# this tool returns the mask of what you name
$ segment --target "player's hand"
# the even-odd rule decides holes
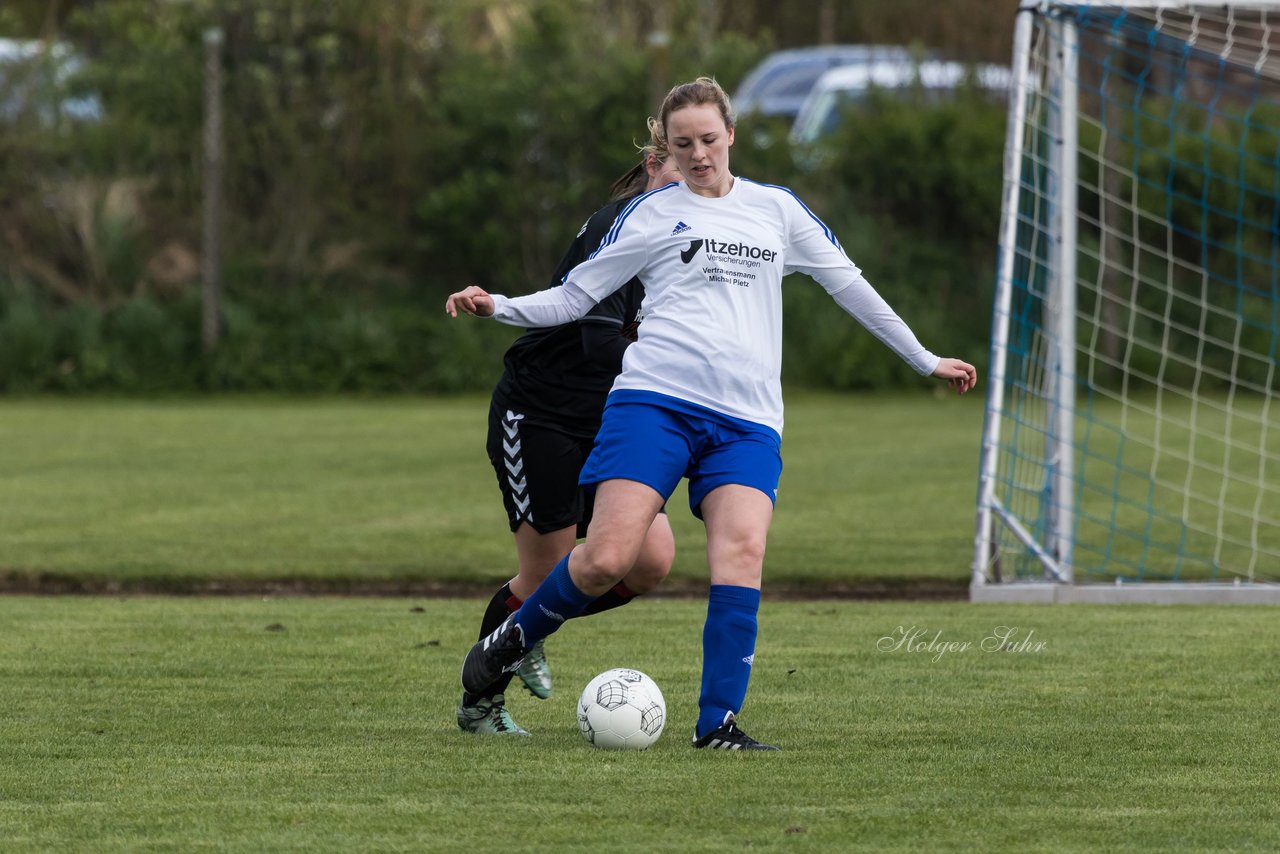
[[[481,317],[490,317],[494,311],[494,301],[490,295],[480,287],[472,285],[459,292],[452,293],[446,300],[445,311],[452,317],[456,317],[459,310],[471,315]]]
[[[959,394],[963,394],[975,387],[977,382],[976,368],[966,362],[952,358],[942,358],[931,376],[937,378],[947,380],[949,386]]]

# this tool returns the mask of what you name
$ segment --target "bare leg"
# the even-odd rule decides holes
[[[515,533],[518,568],[518,575],[509,582],[510,591],[523,602],[546,577],[560,560],[576,546],[576,527],[568,527],[541,535],[529,525],[523,523]],[[623,579],[628,589],[638,595],[651,591],[667,576],[674,560],[675,548],[674,537],[666,514],[658,513],[646,533],[634,563]]]
[[[623,580],[629,590],[638,595],[649,592],[666,578],[674,561],[675,551],[674,537],[667,514],[659,513],[655,517],[648,530],[635,563]]]
[[[768,496],[756,489],[739,485],[726,485],[713,490],[704,500],[701,508],[706,525],[711,586],[703,635],[703,669],[696,736],[712,738],[739,713],[745,700],[754,658],[763,563],[768,529],[772,519],[773,505]]]
[[[652,488],[633,481],[614,479],[598,485],[593,518],[585,541],[570,553],[562,568],[558,565],[520,607],[515,616],[473,647],[463,662],[462,684],[469,691],[480,691],[498,681],[506,671],[519,665],[529,651],[569,619],[583,613],[589,605],[625,577],[635,563],[654,520],[665,499]]]
[[[571,580],[582,593],[598,597],[625,577],[636,562],[655,519],[665,500],[663,496],[649,486],[630,480],[614,479],[598,484],[593,515],[585,541],[572,551],[568,567]]]
[[[760,589],[767,536],[773,513],[773,505],[768,496],[756,489],[742,485],[730,484],[714,489],[703,501],[701,507],[707,531],[707,552],[711,583]]]
[[[511,592],[521,600],[526,599],[546,577],[554,567],[577,543],[576,526],[571,526],[544,534],[539,533],[526,523],[522,523],[514,535],[516,546],[518,575],[510,581]]]

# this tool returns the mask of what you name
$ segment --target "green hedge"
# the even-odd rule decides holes
[[[501,354],[516,332],[498,324],[448,319],[437,304],[427,306],[394,293],[356,303],[348,299],[319,299],[298,290],[266,306],[231,295],[224,305],[224,340],[212,358],[202,354],[200,304],[194,296],[167,303],[144,297],[125,300],[105,310],[85,305],[57,306],[36,293],[0,288],[0,390],[11,392],[116,392],[134,394],[212,391],[357,392],[450,392],[490,388],[500,369]]]
[[[0,135],[0,225],[7,237],[0,254],[0,392],[181,392],[205,390],[440,391],[488,387],[514,330],[472,321],[447,322],[440,309],[446,293],[473,282],[510,295],[540,288],[584,218],[605,200],[609,182],[632,163],[657,91],[674,81],[711,73],[731,89],[771,46],[770,39],[720,31],[708,40],[698,0],[672,0],[671,43],[655,53],[644,16],[585,0],[496,5],[484,16],[468,3],[368,0],[279,5],[233,0],[156,4],[150,0],[117,0],[77,8],[64,33],[87,57],[87,72],[71,84],[101,93],[106,117],[96,124],[17,122]],[[998,208],[1004,112],[993,105],[931,105],[908,100],[876,102],[832,139],[824,157],[793,156],[783,126],[745,116],[738,129],[734,172],[792,188],[836,231],[850,255],[932,349],[978,360],[985,354]],[[834,388],[886,387],[919,381],[810,282],[787,282],[784,369],[789,383]],[[212,358],[201,353],[198,270],[201,224],[202,33],[213,23],[224,29],[226,144],[223,340]],[[159,262],[187,258],[176,274]]]

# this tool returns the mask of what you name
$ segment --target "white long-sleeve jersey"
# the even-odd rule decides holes
[[[695,194],[680,182],[641,195],[624,208],[598,249],[568,275],[563,285],[523,297],[508,298],[495,294],[495,320],[527,327],[554,326],[577,318],[632,277],[640,277],[646,288],[638,341],[626,350],[622,370],[612,388],[652,391],[782,431],[783,405],[781,389],[782,281],[790,272],[801,271],[816,280],[844,310],[924,376],[932,373],[939,363],[850,261],[831,232],[790,190],[736,178],[729,194],[715,199]]]

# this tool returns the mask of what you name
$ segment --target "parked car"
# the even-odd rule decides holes
[[[732,98],[735,111],[740,116],[756,113],[768,116],[780,116],[790,120],[796,116],[810,90],[825,72],[837,67],[881,61],[911,62],[913,55],[909,48],[901,46],[863,45],[826,45],[780,51],[770,54],[745,77]]]
[[[915,91],[922,93],[926,100],[935,101],[952,96],[970,76],[979,90],[998,100],[1006,100],[1012,80],[1012,72],[1008,67],[991,64],[969,65],[954,61],[931,60],[920,62],[895,60],[866,63],[835,68],[828,71],[813,85],[792,126],[791,139],[795,144],[811,144],[838,127],[850,106],[864,100],[875,90],[903,93]]]
[[[48,43],[38,40],[17,40],[0,38],[0,121],[11,122],[27,112],[33,112],[42,124],[50,127],[62,120],[81,121],[96,121],[102,118],[102,102],[96,94],[75,91],[71,85],[84,66],[83,58],[66,43]]]

